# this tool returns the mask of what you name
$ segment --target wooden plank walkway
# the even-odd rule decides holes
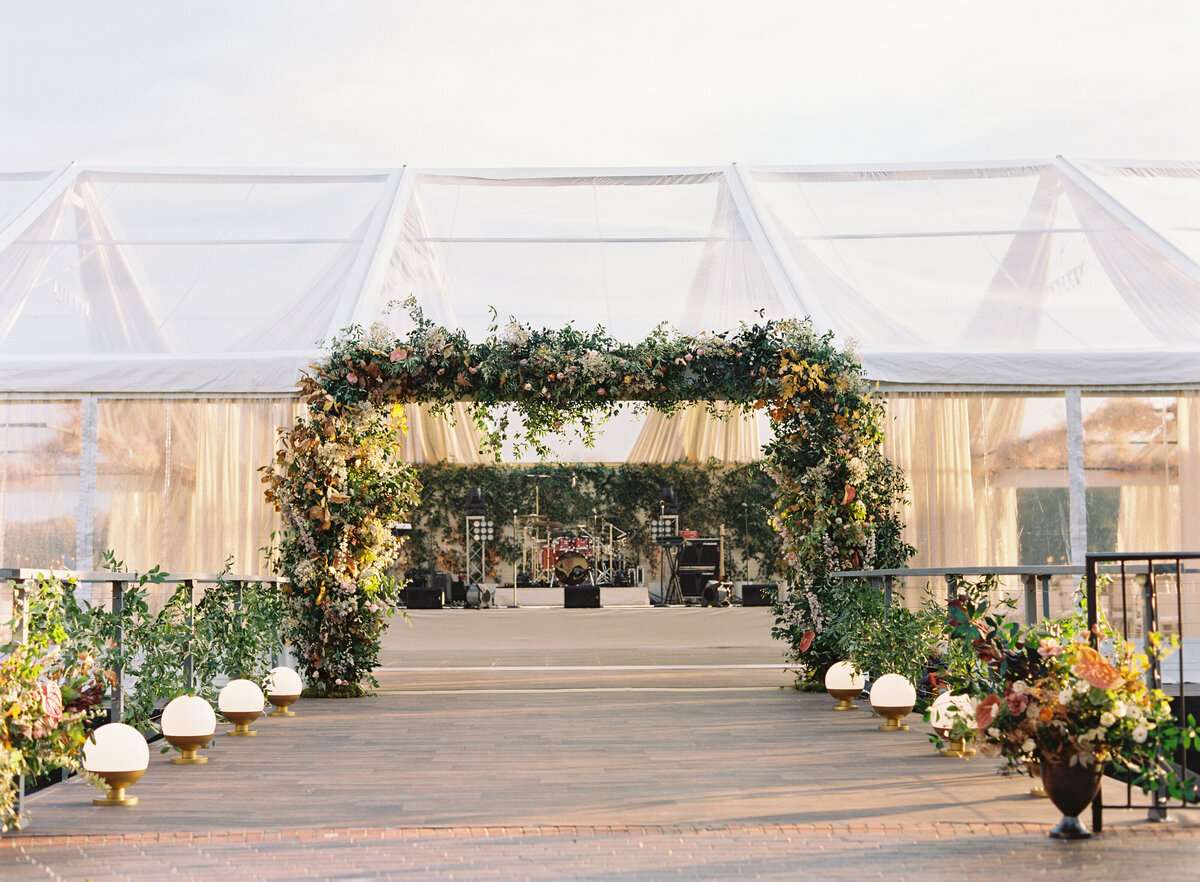
[[[907,877],[888,868],[921,867],[926,878],[976,878],[947,854],[1001,869],[990,850],[1076,876],[1100,854],[1108,855],[1109,878],[1190,877],[1200,865],[1200,825],[1194,813],[1166,827],[1143,824],[1144,813],[1108,813],[1106,836],[1081,845],[1050,842],[1044,835],[1058,817],[1050,804],[1029,796],[1029,779],[997,776],[997,760],[937,757],[919,720],[908,733],[880,733],[870,712],[832,713],[827,696],[794,693],[775,646],[759,640],[765,610],[643,610],[637,626],[611,611],[445,611],[428,614],[423,641],[441,627],[458,636],[416,651],[402,641],[422,629],[393,633],[378,696],[354,701],[300,701],[295,718],[260,718],[257,738],[227,738],[222,726],[205,766],[176,766],[155,751],[145,778],[131,789],[142,802],[132,809],[93,808],[90,788],[72,781],[31,797],[26,834],[0,838],[0,879],[153,879],[166,860],[182,878],[604,878],[792,878],[805,866],[811,878]],[[531,629],[535,622],[561,636],[580,628],[594,635],[594,647],[503,647],[502,628]],[[527,663],[530,653],[546,653],[569,664],[538,667]],[[577,661],[589,651],[601,660],[590,667]]]

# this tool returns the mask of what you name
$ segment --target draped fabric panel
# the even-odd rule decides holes
[[[464,403],[455,403],[451,409],[451,418],[432,414],[428,407],[411,404],[406,406],[407,433],[401,442],[401,457],[405,462],[430,464],[443,463],[466,465],[483,464],[489,460],[480,451],[480,438]]]
[[[298,411],[295,399],[239,399],[175,400],[125,399],[99,401],[97,513],[107,524],[107,532],[98,531],[97,550],[108,547],[132,569],[146,569],[158,563],[179,572],[218,572],[231,554],[235,571],[258,572],[264,569],[261,551],[279,525],[278,516],[264,499],[259,468],[271,462],[276,445],[276,427],[290,425]]]
[[[665,463],[682,462],[703,464],[714,458],[724,462],[750,462],[761,458],[758,426],[753,414],[720,402],[717,407],[726,417],[713,417],[702,405],[691,405],[668,417],[655,411],[650,412],[626,460],[632,463]]]
[[[917,547],[917,555],[911,562],[912,566],[952,566],[978,560],[968,401],[965,396],[918,396],[889,398],[889,421],[884,451],[905,472],[910,492],[902,513],[905,540]]]

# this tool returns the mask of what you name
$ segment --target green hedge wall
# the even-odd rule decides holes
[[[673,486],[679,498],[680,527],[698,530],[702,536],[716,536],[722,522],[726,528],[726,566],[729,579],[773,579],[777,576],[778,537],[767,521],[775,499],[776,484],[757,464],[729,465],[714,462],[708,465],[665,465],[541,464],[534,466],[485,465],[481,466],[418,465],[422,501],[412,517],[414,530],[407,545],[407,566],[417,569],[433,566],[446,573],[465,570],[464,535],[465,498],[472,487],[481,487],[487,498],[487,514],[503,532],[488,548],[489,570],[497,583],[512,581],[512,564],[521,554],[520,533],[514,529],[513,512],[533,513],[535,483],[540,484],[540,511],[544,519],[572,526],[591,522],[594,513],[609,515],[616,527],[631,533],[628,541],[648,570],[657,566],[658,550],[651,542],[649,521],[658,516],[660,488]],[[531,474],[547,474],[551,477],[535,482]]]

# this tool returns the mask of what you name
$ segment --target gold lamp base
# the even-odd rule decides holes
[[[174,747],[178,748],[181,752],[181,756],[172,758],[171,762],[175,764],[204,764],[208,762],[208,758],[198,754],[198,750],[206,745],[212,738],[212,733],[205,735],[188,735],[164,734],[165,740]]]
[[[235,725],[234,730],[227,732],[227,736],[256,736],[258,732],[249,728],[250,724],[254,722],[260,715],[262,711],[221,711],[227,720]]]
[[[134,806],[138,804],[138,796],[126,796],[126,788],[140,779],[143,775],[145,770],[135,770],[124,772],[98,772],[94,773],[104,780],[109,789],[106,796],[92,799],[92,804],[98,806]]]
[[[276,709],[268,715],[274,717],[289,717],[297,715],[294,711],[289,710],[289,707],[299,699],[299,694],[291,695],[279,695],[269,694],[266,699]]]
[[[1027,760],[1026,765],[1030,777],[1034,779],[1036,783],[1031,787],[1029,793],[1031,797],[1040,798],[1048,798],[1048,795],[1042,783],[1040,762],[1036,760]]]
[[[208,762],[208,758],[203,756],[199,756],[197,750],[194,749],[190,750],[182,750],[180,756],[172,758],[171,761],[174,764],[204,764]]]
[[[835,711],[848,711],[858,709],[858,705],[853,704],[852,700],[861,694],[862,689],[827,689],[827,691],[833,698],[837,699],[839,703],[831,708]]]
[[[968,758],[976,754],[976,750],[968,745],[965,738],[954,741],[949,741],[947,745],[939,750],[939,755],[949,757]]]
[[[913,710],[913,706],[901,707],[888,707],[876,706],[872,708],[878,715],[886,718],[886,723],[877,727],[881,731],[908,731],[910,726],[899,721]]]

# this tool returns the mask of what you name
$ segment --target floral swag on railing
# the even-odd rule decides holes
[[[377,662],[380,637],[396,604],[398,587],[384,571],[401,554],[402,542],[388,527],[418,506],[420,489],[412,469],[397,458],[405,403],[425,403],[442,413],[461,400],[494,456],[507,436],[545,456],[545,438],[572,429],[587,442],[622,401],[669,414],[690,403],[726,402],[747,409],[768,408],[775,431],[763,465],[780,485],[773,523],[780,534],[785,566],[796,588],[778,612],[777,636],[790,641],[792,657],[821,657],[823,608],[837,606],[836,588],[826,576],[829,570],[902,565],[911,550],[901,542],[896,508],[904,489],[898,470],[881,455],[883,413],[852,352],[836,349],[829,334],[818,336],[807,321],[766,321],[724,333],[685,335],[661,326],[639,344],[621,344],[601,330],[537,330],[513,321],[474,344],[460,331],[433,325],[410,300],[411,332],[396,340],[381,326],[350,329],[331,344],[328,357],[299,383],[307,411],[282,436],[275,461],[264,470],[268,498],[284,516],[274,563],[290,578],[291,637],[315,694],[361,694]]]

